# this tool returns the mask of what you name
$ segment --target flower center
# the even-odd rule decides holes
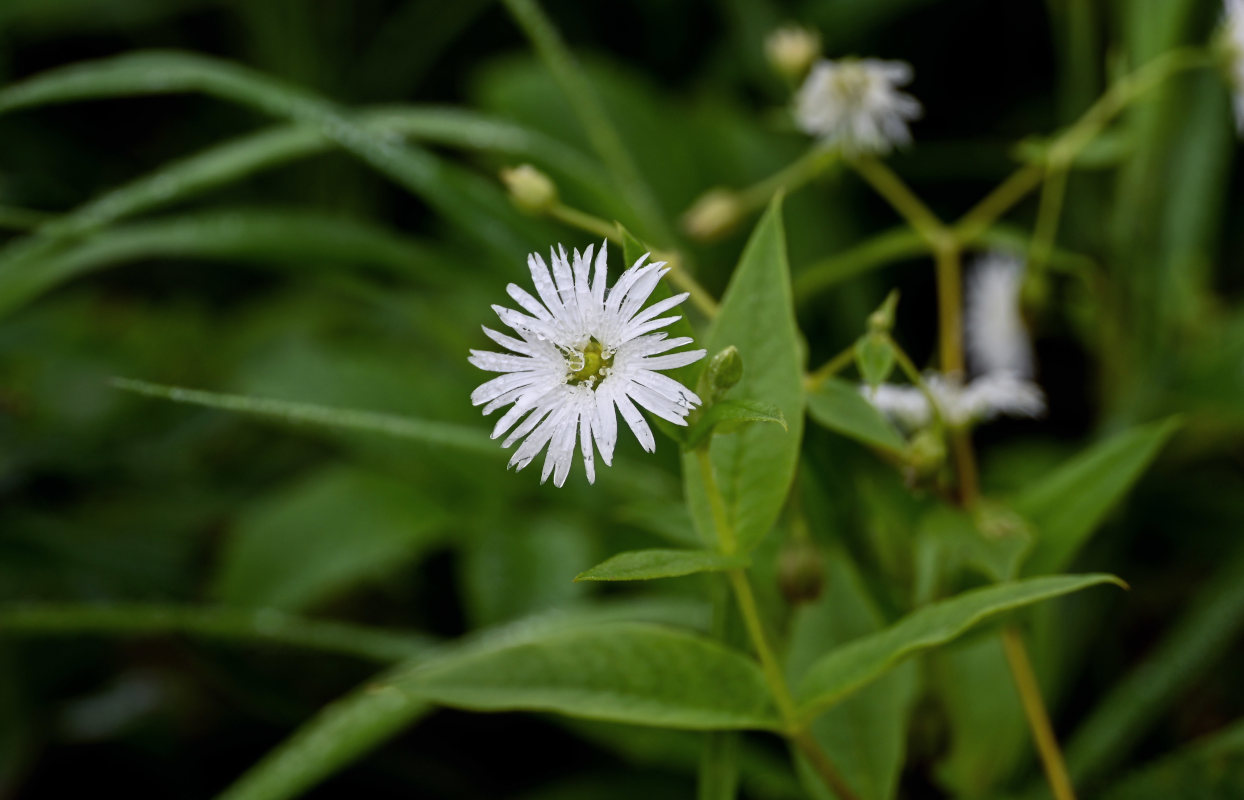
[[[855,106],[862,105],[868,93],[872,83],[872,76],[867,69],[855,64],[843,64],[833,73],[832,82],[835,91],[842,102]]]
[[[605,349],[594,336],[582,350],[571,350],[566,356],[569,373],[568,382],[573,385],[586,384],[589,388],[593,388],[608,375],[613,362],[614,351]]]

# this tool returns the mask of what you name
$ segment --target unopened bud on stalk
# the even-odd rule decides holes
[[[895,320],[895,313],[899,295],[898,289],[893,289],[887,296],[883,303],[868,318],[869,331],[873,333],[889,333],[893,328]]]
[[[927,428],[918,432],[910,441],[905,455],[907,466],[915,478],[922,479],[929,477],[937,473],[945,462],[947,453],[944,441],[940,433]]]
[[[501,170],[500,177],[516,206],[525,212],[533,214],[547,213],[558,203],[558,195],[556,186],[548,176],[530,164],[524,164],[519,166]]]
[[[736,225],[742,215],[742,207],[735,192],[722,188],[715,188],[704,193],[682,217],[682,227],[689,236],[700,241],[708,241],[718,238],[727,233]]]
[[[736,346],[730,345],[713,356],[705,370],[704,385],[710,403],[717,401],[742,379],[743,371],[743,361]]]
[[[812,64],[821,54],[821,39],[817,32],[795,25],[787,25],[772,31],[765,40],[765,50],[768,61],[775,71],[793,83],[801,80]]]
[[[1048,306],[1050,291],[1050,281],[1044,270],[1027,269],[1020,290],[1020,307],[1024,316],[1030,319],[1038,316]]]
[[[803,536],[788,541],[783,547],[778,559],[778,578],[779,588],[786,601],[793,606],[813,602],[818,599],[824,589],[824,560],[814,543]]]

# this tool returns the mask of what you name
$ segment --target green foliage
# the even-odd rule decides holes
[[[750,425],[733,435],[714,439],[709,452],[725,503],[726,515],[745,551],[760,542],[776,520],[792,481],[802,436],[803,403],[801,346],[798,339],[791,299],[784,233],[781,220],[781,199],[775,200],[754,230],[722,301],[721,310],[703,344],[711,354],[731,345],[737,347],[744,363],[744,374],[733,394],[775,406],[787,423],[786,429],[771,425]],[[708,499],[692,453],[683,456],[686,491],[696,525],[707,542],[716,540]]]
[[[780,408],[775,404],[743,399],[724,399],[714,403],[705,410],[687,432],[685,446],[690,449],[700,446],[712,436],[733,434],[753,423],[771,423],[779,425],[785,430],[790,430]]]
[[[1037,602],[1105,583],[1123,584],[1116,577],[1106,575],[1040,577],[974,590],[918,610],[878,633],[861,638],[833,651],[814,662],[799,681],[798,694],[801,700],[801,714],[811,718],[881,676],[908,657],[926,649],[952,641],[988,619]]]
[[[857,386],[843,380],[830,377],[807,396],[809,417],[816,422],[831,430],[871,446],[897,454],[901,453],[906,447],[906,441],[890,422],[870,403],[862,396]]]
[[[746,557],[735,555],[727,555],[712,551],[654,549],[621,553],[576,576],[574,581],[630,581],[683,576],[698,573],[744,568],[750,564]]]
[[[1036,527],[1038,539],[1026,565],[1027,574],[1056,572],[1066,568],[1089,536],[1099,525],[1107,513],[1136,480],[1180,424],[1179,419],[1170,419],[1120,434],[1081,454],[1021,492],[1013,501],[1013,507]]]

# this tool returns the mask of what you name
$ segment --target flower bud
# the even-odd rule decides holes
[[[738,222],[743,213],[736,192],[723,188],[714,188],[703,194],[682,217],[682,227],[689,236],[699,241],[709,241],[720,237],[729,232]]]
[[[944,441],[941,435],[933,430],[925,428],[914,435],[909,443],[905,454],[907,466],[916,478],[920,479],[929,477],[937,473],[945,462],[947,453]]]
[[[530,164],[524,164],[516,167],[503,169],[499,174],[516,206],[527,213],[540,214],[550,210],[558,203],[558,195],[556,186],[548,176]]]
[[[804,537],[788,541],[784,546],[778,558],[778,582],[780,591],[788,603],[793,606],[813,602],[822,594],[825,579],[824,560],[814,543]]]
[[[899,295],[898,289],[893,289],[882,303],[868,318],[869,331],[873,333],[889,333],[893,328],[895,320],[895,313]]]
[[[735,385],[740,381],[743,374],[743,361],[736,346],[730,345],[713,356],[706,369],[704,380],[705,388],[710,403],[720,399]]]
[[[772,31],[765,40],[765,53],[770,64],[776,72],[791,82],[799,81],[821,53],[821,40],[817,32],[795,25],[787,25]]]

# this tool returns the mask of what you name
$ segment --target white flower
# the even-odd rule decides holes
[[[796,96],[795,114],[798,124],[806,133],[839,145],[849,153],[885,153],[895,146],[909,143],[911,139],[907,123],[921,114],[921,105],[915,98],[897,89],[912,80],[912,68],[904,62],[869,59],[843,59],[836,61],[821,60],[815,64]]]
[[[964,332],[967,352],[973,371],[981,375],[1003,372],[1026,378],[1033,376],[1033,355],[1028,333],[1020,313],[1020,297],[1024,274],[1024,264],[1010,255],[990,254],[979,260],[969,274],[966,287]]]
[[[935,373],[926,374],[924,380],[944,422],[953,427],[961,427],[1003,416],[1038,417],[1045,411],[1045,399],[1040,387],[1025,378],[1006,372],[999,372],[978,377],[965,385],[958,381]],[[918,430],[932,423],[932,409],[926,395],[917,387],[910,385],[881,384],[874,389],[865,385],[860,392],[880,411],[907,430]]]
[[[577,436],[588,480],[595,482],[593,441],[605,464],[610,465],[617,438],[616,413],[620,413],[646,452],[655,450],[654,436],[636,405],[678,426],[701,400],[678,382],[657,372],[690,364],[705,356],[705,350],[667,352],[693,342],[689,337],[671,338],[658,330],[678,320],[678,316],[658,317],[689,297],[685,292],[642,308],[666,270],[663,262],[647,263],[648,253],[622,274],[612,288],[606,291],[606,248],[603,243],[593,264],[593,246],[568,258],[563,247],[551,252],[552,272],[539,254],[529,254],[528,263],[539,300],[513,283],[506,290],[524,312],[493,305],[502,322],[519,334],[517,339],[484,327],[486,335],[511,353],[471,350],[470,363],[484,370],[503,373],[478,387],[471,395],[473,405],[485,404],[484,413],[512,404],[493,429],[492,439],[511,431],[502,444],[506,448],[525,437],[508,464],[522,470],[548,445],[540,482],[553,475],[555,484],[562,487],[572,465]]]
[[[1225,9],[1224,32],[1232,57],[1230,66],[1231,78],[1234,85],[1233,98],[1237,129],[1244,136],[1244,0],[1225,0]]]

